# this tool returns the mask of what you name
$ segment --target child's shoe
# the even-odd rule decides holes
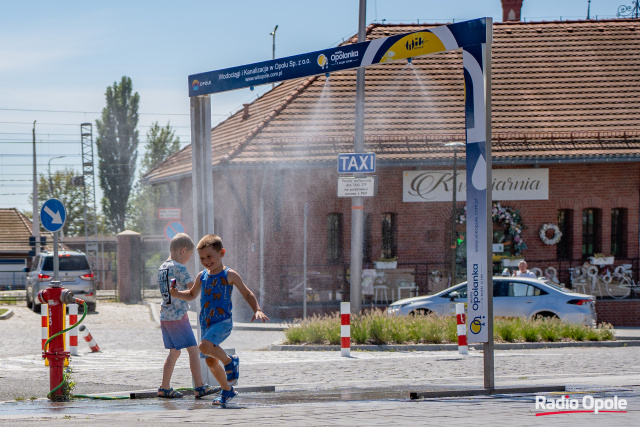
[[[159,388],[158,391],[158,397],[161,398],[181,398],[183,397],[182,393],[181,393],[177,391],[172,388],[167,389]]]
[[[224,367],[227,377],[228,385],[233,386],[237,384],[239,377],[239,357],[234,355],[235,356],[230,356],[231,360],[230,364],[224,365]],[[230,370],[232,372],[226,372]]]
[[[207,384],[205,384],[202,386],[194,388],[194,394],[196,399],[198,399],[211,394],[215,393],[217,390]]]
[[[221,394],[213,400],[212,404],[215,405],[226,405],[232,399],[238,395],[238,393],[232,388],[229,390],[222,390]]]

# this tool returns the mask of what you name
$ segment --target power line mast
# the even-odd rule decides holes
[[[101,269],[98,268],[98,245],[97,222],[97,214],[95,193],[94,154],[93,146],[92,123],[81,123],[81,130],[82,157],[83,169],[83,184],[84,206],[85,244],[85,252],[96,275],[96,280],[101,281]]]

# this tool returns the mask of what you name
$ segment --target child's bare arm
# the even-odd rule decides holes
[[[200,292],[201,286],[201,282],[200,278],[201,276],[201,272],[197,277],[195,282],[190,282],[187,284],[188,290],[179,291],[175,288],[170,288],[170,292],[171,296],[180,299],[187,301],[191,301],[196,299]]]
[[[259,304],[257,299],[253,293],[244,283],[241,277],[233,270],[229,270],[227,277],[229,283],[235,286],[253,310],[254,314],[251,320],[252,322],[255,320],[259,320],[263,322],[269,321],[269,319],[262,311]]]

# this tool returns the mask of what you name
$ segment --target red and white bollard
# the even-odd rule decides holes
[[[78,356],[78,328],[74,328],[68,331],[69,341],[69,348],[70,354],[74,356]],[[68,304],[69,316],[69,326],[72,326],[77,323],[78,319],[78,304]]]
[[[341,356],[346,357],[350,357],[350,302],[341,302]]]
[[[458,336],[458,348],[459,354],[468,355],[468,346],[466,328],[466,323],[465,308],[464,303],[456,303],[457,334]]]
[[[83,325],[79,327],[81,333],[84,339],[88,344],[92,352],[99,352],[100,350],[99,346],[97,344],[91,335],[86,327],[86,326]]]
[[[46,304],[41,304],[41,328],[42,348],[43,352],[44,350],[45,342],[46,342],[49,336],[48,329],[48,305]]]

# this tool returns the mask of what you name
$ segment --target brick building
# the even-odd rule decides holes
[[[570,284],[569,269],[581,264],[595,253],[615,254],[617,264],[632,264],[637,279],[639,250],[640,124],[636,115],[640,104],[640,53],[640,21],[634,19],[537,22],[519,22],[519,8],[507,22],[495,23],[492,59],[492,139],[494,198],[503,213],[516,216],[515,224],[499,218],[494,223],[494,243],[501,243],[495,258],[523,255],[532,266],[556,268],[561,281]],[[222,236],[228,251],[226,262],[240,272],[271,312],[299,306],[302,278],[304,205],[309,204],[308,235],[308,268],[312,302],[319,307],[336,308],[342,291],[348,293],[351,199],[337,197],[336,154],[354,151],[355,70],[283,82],[212,129],[215,233]],[[454,51],[366,68],[365,151],[376,152],[378,194],[365,200],[364,264],[371,269],[379,257],[397,257],[398,268],[377,273],[396,298],[400,287],[415,284],[420,294],[440,289],[448,283],[452,255],[451,242],[456,239],[459,272],[464,273],[464,228],[459,223],[464,214],[464,150],[457,151],[458,201],[452,216],[453,149],[444,144],[464,141],[464,97],[461,53]],[[187,229],[192,231],[191,150],[190,145],[147,174],[144,179],[151,186],[177,182]],[[371,25],[367,29],[367,39],[423,30],[431,25]],[[563,234],[558,244],[545,244],[538,233],[544,224],[556,225]],[[496,260],[496,272],[503,266]]]

